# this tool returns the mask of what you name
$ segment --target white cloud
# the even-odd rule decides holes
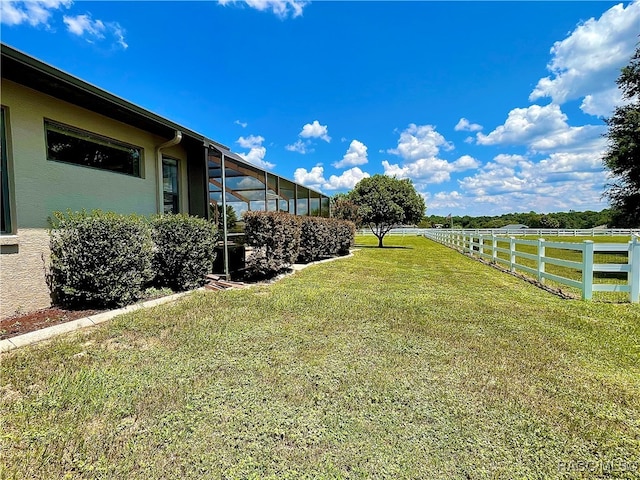
[[[362,165],[368,163],[367,152],[367,146],[358,140],[354,139],[351,143],[347,151],[343,157],[343,159],[333,164],[334,168],[345,168],[343,167]]]
[[[287,145],[285,147],[286,150],[303,154],[311,153],[315,150],[309,147],[311,142],[306,141],[306,142],[299,139],[293,144]]]
[[[248,125],[248,123],[246,122],[241,122],[240,120],[236,120],[235,119],[234,124],[241,126],[242,128],[246,128]]]
[[[63,8],[67,8],[72,4],[72,0],[42,0],[22,1],[0,0],[0,13],[1,23],[9,25],[18,25],[26,22],[32,26],[42,25],[48,27],[50,18],[54,11]]]
[[[451,172],[458,172],[479,167],[479,163],[476,159],[468,155],[464,155],[452,162],[439,158],[440,149],[451,150],[454,146],[449,142],[431,125],[418,126],[411,123],[400,135],[397,148],[386,151],[399,156],[403,159],[402,164],[392,164],[385,159],[382,163],[385,175],[394,176],[401,178],[407,178],[424,183],[441,183],[449,180]]]
[[[317,165],[308,171],[304,168],[299,168],[294,171],[294,179],[296,182],[318,190],[346,190],[351,189],[361,180],[370,176],[367,172],[363,172],[360,168],[355,167],[345,171],[340,175],[331,175],[328,180],[324,178],[324,169],[321,165]]]
[[[483,126],[475,123],[470,123],[466,118],[462,117],[458,122],[454,128],[455,131],[467,131],[472,132],[482,130]]]
[[[218,3],[222,5],[233,4],[240,2],[245,4],[250,7],[262,11],[270,11],[280,18],[285,19],[290,15],[294,18],[302,15],[304,7],[311,2],[300,0],[222,0],[218,0]]]
[[[432,125],[426,125],[418,126],[412,123],[400,135],[397,148],[389,150],[386,152],[401,156],[404,159],[409,161],[429,157],[433,157],[437,155],[441,147],[446,150],[450,150],[454,147],[439,133],[435,129]]]
[[[569,100],[590,97],[583,105],[586,113],[603,116],[609,115],[615,105],[616,97],[609,92],[619,74],[620,68],[627,64],[632,55],[637,42],[640,22],[640,2],[636,1],[624,7],[622,3],[614,6],[608,10],[598,19],[591,18],[580,25],[564,40],[555,42],[551,49],[552,59],[547,67],[551,75],[540,79],[530,95],[531,102],[544,97],[550,97],[554,103],[561,104]]]
[[[104,24],[101,20],[92,20],[90,15],[84,14],[86,15],[68,16],[64,15],[63,20],[66,25],[69,32],[79,36],[87,35],[89,37],[93,37],[103,39],[105,30],[106,28]]]
[[[264,142],[264,138],[260,136],[249,135],[248,137],[240,137],[236,142],[243,148],[248,148],[250,152],[244,153],[238,153],[243,159],[252,164],[264,169],[272,169],[276,165],[267,161],[263,160],[266,155],[266,148],[261,144]]]
[[[320,190],[326,181],[324,177],[324,168],[320,165],[315,165],[309,172],[304,168],[297,168],[294,173],[294,179],[296,183],[302,184],[315,189]]]
[[[320,125],[319,121],[314,119],[313,123],[304,125],[302,130],[299,134],[300,137],[305,138],[319,138],[327,142],[331,142],[331,137],[328,136],[328,127],[325,125]]]
[[[606,176],[602,166],[601,152],[553,152],[540,161],[532,161],[523,156],[502,154],[495,157],[494,161],[484,165],[478,173],[458,181],[462,194],[467,200],[467,205],[472,204],[477,205],[484,204],[493,205],[486,214],[496,214],[495,206],[505,211],[555,211],[581,208],[598,210],[607,206],[601,197]]]
[[[104,22],[100,20],[93,20],[90,14],[84,14],[75,16],[63,16],[63,20],[66,25],[69,32],[80,37],[84,37],[89,43],[95,43],[96,40],[105,40],[109,35],[113,39],[115,43],[125,50],[129,47],[124,38],[124,31],[118,23],[114,22]]]
[[[481,145],[526,145],[534,151],[550,151],[557,148],[577,148],[582,144],[589,143],[599,138],[604,131],[604,127],[589,125],[574,127],[568,126],[567,117],[561,110],[559,105],[553,103],[546,106],[532,105],[525,108],[516,108],[510,111],[505,123],[486,135],[480,132],[476,134],[477,143]]]
[[[623,104],[624,103],[621,92],[617,87],[595,93],[586,95],[581,103],[580,108],[585,113],[596,116],[607,117],[611,114],[614,106]]]

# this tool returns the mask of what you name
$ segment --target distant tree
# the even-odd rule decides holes
[[[349,194],[350,199],[359,207],[359,213],[362,218],[362,223],[369,226],[379,241],[378,247],[383,248],[383,239],[390,229],[398,225],[419,223],[422,218],[426,208],[424,200],[417,192],[411,181],[407,179],[399,179],[379,174],[362,179]]]
[[[613,182],[609,184],[604,196],[608,197],[613,210],[612,224],[621,227],[633,227],[640,226],[640,44],[638,44],[629,64],[623,68],[616,82],[622,93],[623,98],[629,101],[628,104],[616,107],[612,116],[606,120],[608,127],[607,137],[609,141],[608,148],[603,159],[605,165],[610,171],[613,177]]]
[[[540,223],[542,227],[542,228],[546,228],[555,229],[560,228],[560,222],[555,216],[549,215],[542,215],[540,218]]]
[[[345,193],[339,193],[331,197],[331,211],[334,218],[351,221],[355,223],[358,228],[362,225],[362,219],[359,214],[358,207],[350,197],[350,195]]]
[[[223,229],[223,210],[221,204],[217,205],[210,204],[209,207],[210,214],[210,218],[217,226],[221,233]],[[227,228],[230,232],[232,230],[237,226],[238,218],[234,208],[228,204],[226,208],[227,214]]]

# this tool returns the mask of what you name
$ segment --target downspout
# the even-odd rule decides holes
[[[163,185],[162,162],[162,150],[180,143],[182,139],[182,131],[176,130],[174,134],[174,138],[156,147],[156,162],[157,180],[156,185],[157,209],[157,213],[161,214],[164,212],[163,193]]]

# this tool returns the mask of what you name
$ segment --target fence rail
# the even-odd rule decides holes
[[[387,235],[424,235],[429,232],[433,231],[463,233],[481,235],[546,236],[588,236],[592,237],[611,236],[623,236],[640,235],[640,229],[606,229],[602,228],[584,229],[509,229],[502,228],[490,229],[441,229],[409,227],[398,227],[389,231]],[[369,228],[362,228],[358,230],[358,234],[363,235],[374,235]]]
[[[590,240],[579,242],[571,242],[549,241],[542,238],[535,239],[518,239],[511,235],[482,234],[469,230],[462,231],[438,229],[425,229],[422,235],[432,240],[497,264],[502,264],[512,272],[519,270],[534,276],[539,282],[544,283],[548,280],[579,289],[583,300],[591,300],[594,292],[619,292],[628,293],[629,302],[636,303],[640,302],[640,236],[633,234],[629,243],[597,243]],[[600,274],[611,274],[626,275],[625,283],[595,283]],[[552,273],[546,270],[548,265],[554,265],[561,272],[569,271],[578,273],[577,278],[570,278],[558,272]],[[626,258],[626,262],[602,263],[595,261],[604,259],[603,254],[617,255],[617,261]],[[551,256],[548,251],[560,252],[561,256]],[[551,230],[544,230],[548,235]]]

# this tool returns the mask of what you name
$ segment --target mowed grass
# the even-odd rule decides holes
[[[105,325],[1,356],[2,478],[116,478],[139,479],[217,478],[508,478],[640,478],[640,308],[636,305],[564,300],[426,239],[415,237],[389,237],[384,244],[398,248],[372,249],[375,237],[361,237],[354,257],[311,267],[274,284],[236,291],[195,293],[176,303],[121,316]]]
[[[575,243],[581,244],[585,241],[591,241],[595,243],[626,244],[631,240],[631,236],[544,236],[547,242]],[[624,252],[594,252],[594,262],[600,264],[628,264],[628,255]],[[582,263],[582,252],[577,250],[571,250],[548,247],[545,250],[545,256]],[[582,281],[582,270],[546,263],[545,268],[546,272],[574,280]],[[594,272],[593,284],[627,284],[627,273],[616,273]],[[629,301],[629,294],[618,292],[594,292],[593,300],[619,302]],[[580,289],[570,287],[546,278],[545,283],[549,285],[561,288],[565,293],[570,293],[579,298],[581,294]],[[516,251],[532,254],[537,254],[537,246],[516,244]],[[533,268],[538,268],[534,260],[518,257],[516,263]],[[499,248],[509,249],[509,240],[506,238],[497,242]],[[517,236],[515,240],[538,240],[538,236]],[[497,256],[505,260],[509,261],[509,253],[497,252]],[[484,252],[490,255],[491,251],[490,247],[485,247]],[[520,273],[530,276],[532,275],[517,268]],[[506,268],[505,263],[500,263],[501,268]]]

